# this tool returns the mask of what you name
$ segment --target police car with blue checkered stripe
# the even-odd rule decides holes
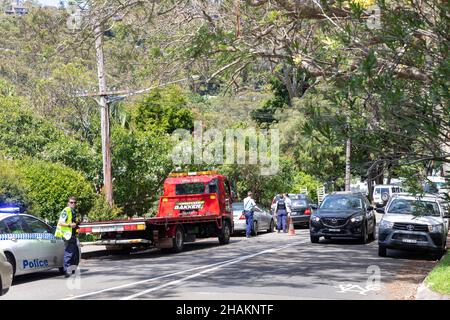
[[[21,275],[49,269],[58,268],[61,273],[63,273],[64,254],[64,241],[55,237],[53,228],[41,220],[35,217],[22,212],[19,207],[9,206],[7,207],[0,207],[0,247],[4,252],[7,259],[13,267],[13,271],[14,275]]]

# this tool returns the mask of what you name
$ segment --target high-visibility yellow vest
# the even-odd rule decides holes
[[[63,226],[57,225],[55,233],[55,237],[59,238],[63,238],[66,240],[70,240],[72,236],[72,228],[69,226]],[[65,215],[65,219],[64,223],[68,224],[73,222],[72,221],[72,210],[68,207],[67,207],[62,211],[61,216]]]

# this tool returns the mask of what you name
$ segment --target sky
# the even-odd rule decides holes
[[[37,1],[43,5],[45,5],[58,6],[59,4],[59,0],[39,0]]]

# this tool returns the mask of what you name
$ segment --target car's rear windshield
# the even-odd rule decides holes
[[[333,197],[329,197],[325,198],[320,207],[320,209],[340,210],[357,209],[361,209],[362,207],[362,202],[360,198],[359,197],[347,196],[331,196]]]
[[[305,199],[306,196],[302,194],[289,194],[289,198],[292,200],[296,200]]]
[[[182,184],[177,184],[175,188],[175,191],[176,195],[198,194],[202,194],[205,193],[205,184],[203,183],[186,183]]]
[[[375,194],[379,194],[388,193],[389,195],[389,188],[375,188]]]
[[[232,206],[233,209],[236,210],[243,210],[244,206],[243,207],[243,203],[233,203]]]
[[[307,206],[307,202],[304,200],[292,200],[292,205],[300,207],[305,207]]]
[[[422,215],[433,216],[438,216],[440,215],[438,203],[437,202],[420,200],[404,199],[394,199],[389,206],[387,213],[404,214]]]

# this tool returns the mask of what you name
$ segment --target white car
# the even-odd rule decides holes
[[[6,294],[8,291],[11,285],[13,277],[13,270],[11,265],[7,260],[7,259],[2,250],[0,250],[0,296]]]
[[[257,235],[259,232],[264,231],[272,232],[274,229],[274,223],[273,216],[270,211],[264,209],[261,211],[255,208],[254,217],[253,235]],[[245,232],[246,228],[246,220],[243,214],[243,202],[237,202],[232,204],[233,210],[234,228],[234,232],[237,233],[241,232]]]
[[[399,249],[404,250],[427,251],[440,255],[445,252],[449,225],[449,220],[450,216],[448,210],[444,208],[440,198],[435,195],[416,196],[411,194],[402,193],[393,196],[389,201],[385,208],[380,208],[376,210],[385,214],[379,224],[378,242],[379,246],[379,256],[385,257],[387,253],[387,249]]]
[[[3,250],[8,261],[12,266],[14,276],[19,275],[57,268],[63,274],[64,254],[64,241],[55,237],[53,228],[41,220],[33,216],[19,212],[19,208],[9,207],[11,208],[0,208],[0,250]],[[78,244],[78,252],[81,253],[79,243]]]
[[[373,195],[373,202],[374,202],[376,206],[381,206],[389,200],[392,196],[394,194],[403,192],[403,190],[401,187],[394,185],[376,185],[374,186]]]

